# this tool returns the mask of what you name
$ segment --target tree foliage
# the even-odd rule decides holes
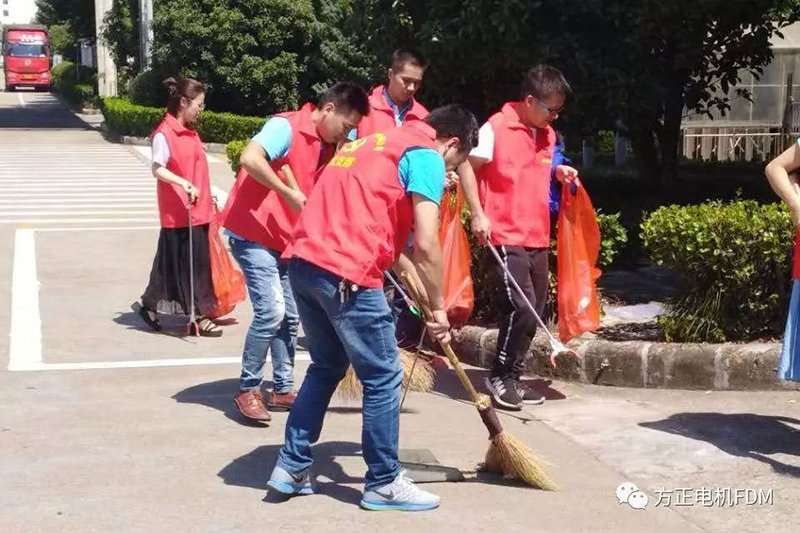
[[[115,63],[118,68],[131,66],[134,72],[138,72],[140,60],[139,53],[139,0],[114,0],[112,7],[104,16],[101,36],[110,51]]]
[[[94,0],[36,0],[36,5],[38,10],[36,18],[38,22],[49,27],[53,25],[67,24],[74,38],[95,38],[95,19]]]

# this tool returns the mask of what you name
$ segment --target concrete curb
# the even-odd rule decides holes
[[[568,345],[582,355],[583,359],[578,360],[569,356],[558,356],[556,370],[549,363],[550,349],[546,335],[540,331],[535,338],[527,355],[526,362],[527,372],[540,376],[593,384],[630,387],[714,390],[800,390],[800,384],[777,380],[776,371],[781,348],[779,343],[715,344],[687,344],[638,341],[616,342],[593,339],[576,339]],[[489,367],[495,355],[498,330],[474,326],[466,326],[454,334],[453,347],[463,362],[477,366]]]
[[[127,145],[144,146],[150,146],[150,138],[145,138],[129,136],[121,136],[120,138],[122,143]],[[219,143],[203,143],[205,149],[207,153],[227,154],[226,145]]]

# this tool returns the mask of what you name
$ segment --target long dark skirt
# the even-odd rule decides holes
[[[153,263],[149,283],[142,297],[142,305],[148,309],[167,314],[189,314],[190,298],[189,228],[161,228],[156,254]],[[211,274],[209,243],[209,224],[193,226],[192,232],[194,267],[195,312],[201,316],[212,310],[216,304]]]

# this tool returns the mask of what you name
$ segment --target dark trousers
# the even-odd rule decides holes
[[[503,377],[511,376],[519,379],[525,369],[525,355],[529,348],[536,331],[537,323],[532,313],[501,267],[495,264],[496,270],[500,276],[501,288],[499,298],[501,313],[496,357],[492,369],[492,377]],[[539,316],[544,320],[543,316],[548,290],[548,248],[529,248],[518,246],[496,246],[497,251],[513,277],[532,304]]]

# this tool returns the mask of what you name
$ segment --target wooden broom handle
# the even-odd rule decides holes
[[[290,165],[286,164],[281,167],[281,169],[284,174],[286,178],[287,183],[290,188],[297,191],[300,191],[300,188],[292,171]]]
[[[478,404],[480,396],[464,371],[457,356],[449,344],[442,344],[440,341],[440,345],[455,371],[462,384],[467,391],[473,403]],[[411,277],[404,271],[401,275],[417,308],[421,310],[426,320],[433,321],[433,317],[429,308],[423,304],[420,294]]]

